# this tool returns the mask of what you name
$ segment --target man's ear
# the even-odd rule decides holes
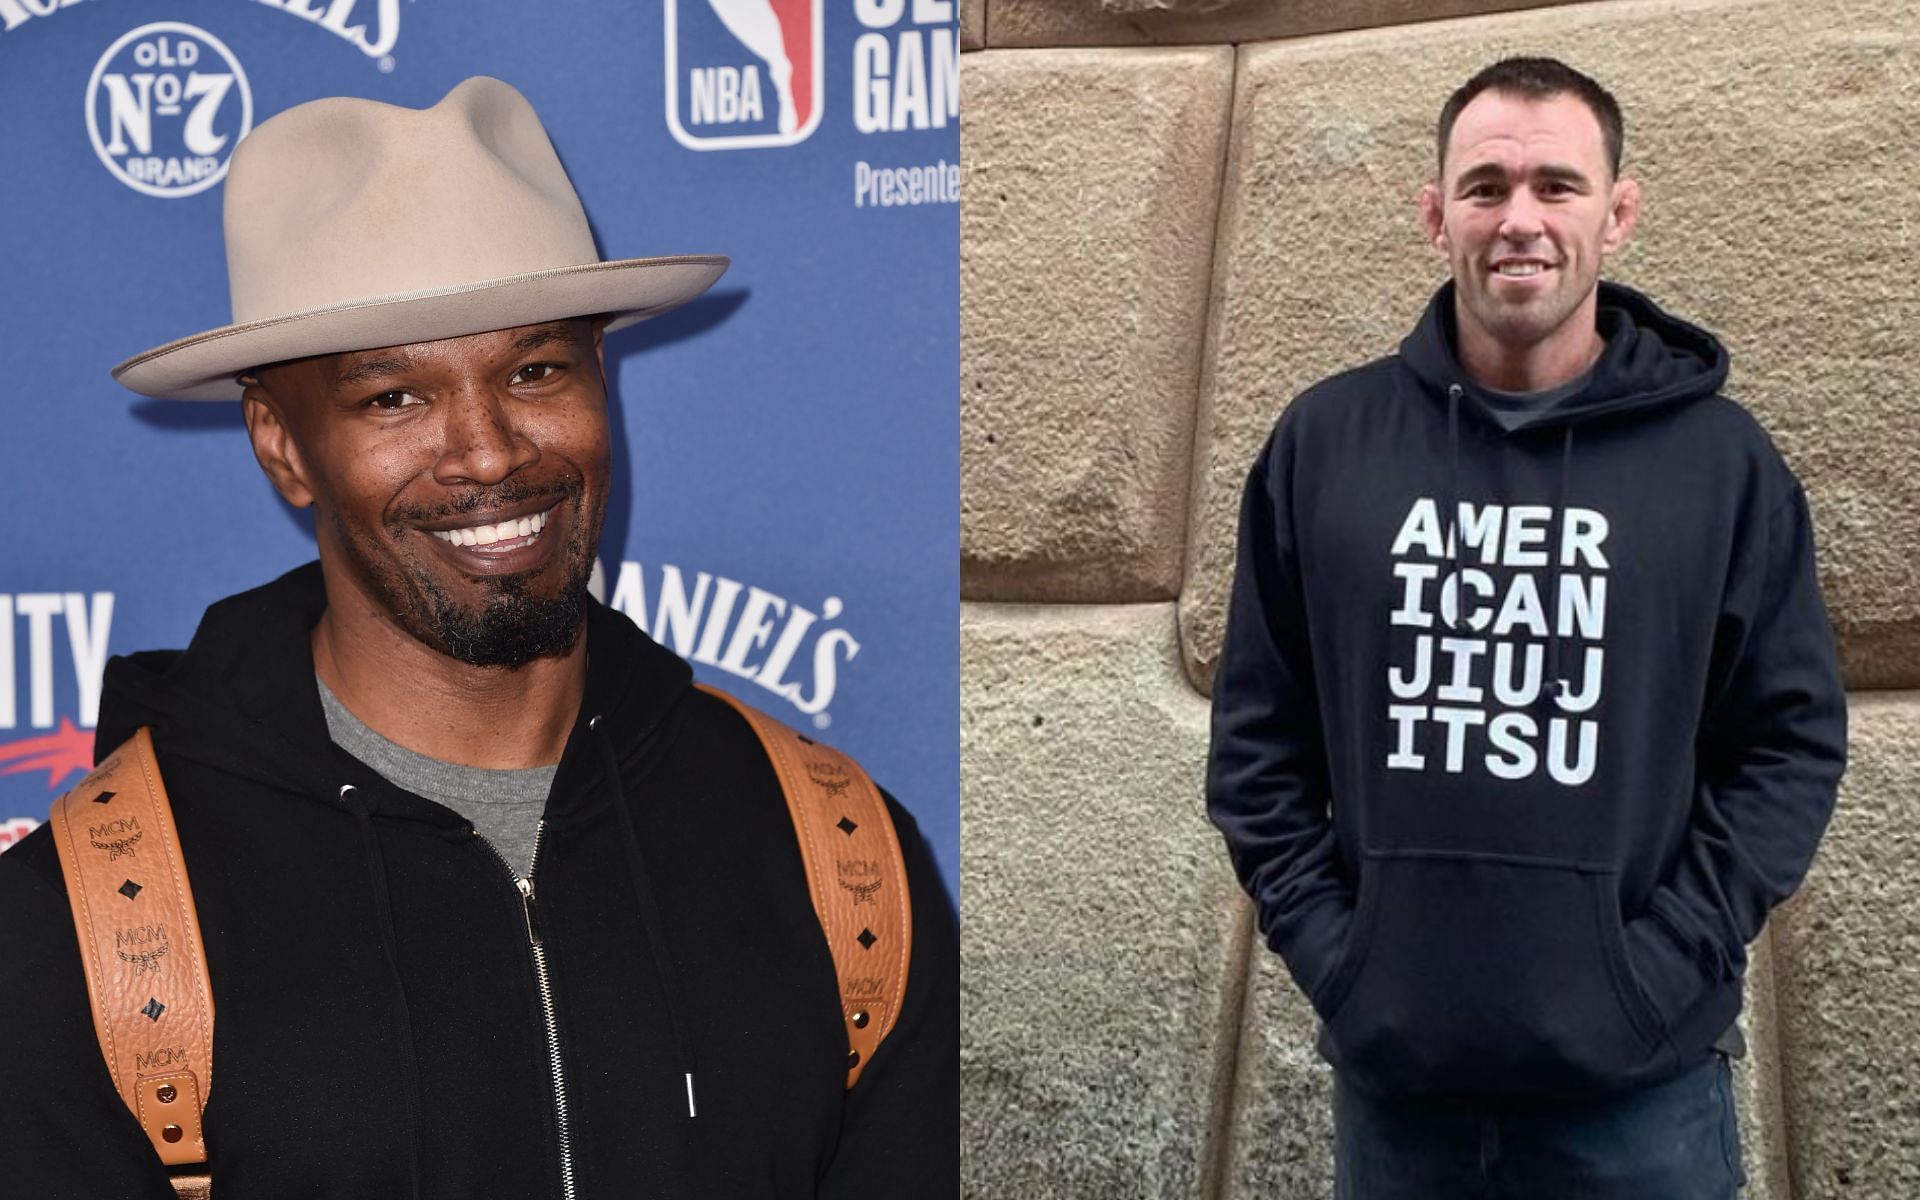
[[[1423,230],[1430,244],[1443,253],[1447,253],[1450,248],[1444,225],[1444,207],[1438,182],[1430,182],[1422,186],[1419,198],[1419,213]]]
[[[242,376],[244,387],[242,399],[243,416],[257,461],[277,491],[287,503],[298,509],[313,505],[314,497],[297,443],[284,418],[276,398],[256,376]]]
[[[1603,238],[1602,249],[1604,254],[1612,254],[1626,244],[1635,231],[1642,212],[1643,196],[1642,186],[1637,179],[1622,178],[1615,181],[1611,188],[1607,230]]]

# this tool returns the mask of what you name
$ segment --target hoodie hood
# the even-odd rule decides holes
[[[310,635],[327,604],[320,564],[312,561],[261,587],[221,600],[207,610],[187,650],[147,651],[111,659],[106,668],[95,752],[98,761],[144,724],[154,727],[156,740],[172,753],[288,793],[333,805],[343,784],[356,787],[375,814],[465,829],[465,823],[449,810],[392,788],[365,766],[331,745],[315,682]],[[593,717],[622,732],[621,745],[632,746],[691,690],[691,668],[652,640],[624,617],[594,600],[589,606],[587,679],[580,714],[566,748],[555,796],[582,796],[603,772],[603,757],[584,746]]]
[[[1520,417],[1513,432],[1574,425],[1613,414],[1638,413],[1684,404],[1716,394],[1725,384],[1729,363],[1726,351],[1711,333],[1665,312],[1649,298],[1624,285],[1600,282],[1596,322],[1606,345],[1585,387],[1556,403]],[[1485,389],[1469,380],[1457,357],[1456,284],[1450,280],[1435,293],[1415,329],[1400,344],[1402,359],[1435,397],[1447,397],[1456,386],[1462,399],[1490,421],[1495,404]]]

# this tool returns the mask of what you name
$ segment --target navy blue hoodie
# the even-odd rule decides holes
[[[1322,1018],[1321,1052],[1351,1085],[1382,1095],[1461,1093],[1588,1098],[1648,1085],[1704,1060],[1739,1016],[1746,954],[1771,909],[1800,886],[1828,820],[1845,762],[1845,702],[1802,488],[1758,422],[1721,392],[1728,361],[1718,341],[1626,288],[1602,283],[1597,321],[1607,344],[1586,387],[1502,427],[1495,398],[1469,382],[1453,351],[1453,285],[1443,286],[1398,354],[1324,381],[1288,405],[1252,470],[1244,494],[1236,571],[1215,691],[1206,799],[1266,938]]]

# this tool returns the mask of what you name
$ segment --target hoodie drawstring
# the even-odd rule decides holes
[[[614,808],[621,828],[633,887],[639,905],[645,933],[662,990],[684,1077],[689,1118],[696,1117],[694,1081],[695,1063],[691,1041],[680,1013],[680,984],[666,941],[655,893],[650,883],[622,784],[618,759],[606,734],[601,731],[601,717],[589,719],[588,726],[600,748],[608,777],[615,791]]]
[[[1552,569],[1547,615],[1549,635],[1545,673],[1535,702],[1544,707],[1548,699],[1564,696],[1568,687],[1561,673],[1559,623],[1563,564],[1564,514],[1569,487],[1574,437],[1574,425],[1564,425],[1562,465],[1551,507],[1553,518],[1548,551]],[[1449,470],[1447,507],[1449,576],[1456,591],[1455,615],[1443,618],[1450,631],[1461,627],[1460,552],[1459,406],[1464,389],[1457,383],[1448,387]]]
[[[1557,489],[1553,502],[1553,530],[1550,542],[1550,554],[1553,567],[1548,617],[1550,636],[1546,682],[1543,694],[1557,698],[1565,695],[1567,684],[1561,673],[1559,626],[1563,564],[1563,526],[1575,428],[1570,424],[1564,427],[1562,465]]]
[[[411,1196],[416,1200],[421,1196],[421,1109],[417,1052],[410,1012],[402,980],[386,870],[371,815],[353,785],[343,785],[338,793],[342,802],[357,818],[366,854],[380,939],[391,976],[394,1030],[402,1052],[400,1058],[402,1090],[407,1118]]]
[[[1459,628],[1459,613],[1461,602],[1459,575],[1461,531],[1459,527],[1460,504],[1458,410],[1463,389],[1457,384],[1449,386],[1449,487],[1447,517],[1449,528],[1449,577],[1453,582],[1456,598],[1455,615],[1447,620],[1448,628],[1455,631]]]

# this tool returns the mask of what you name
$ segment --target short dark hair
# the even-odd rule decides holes
[[[1493,91],[1530,100],[1544,100],[1561,95],[1571,95],[1582,101],[1593,113],[1600,126],[1612,175],[1618,177],[1622,156],[1624,124],[1620,108],[1613,95],[1592,78],[1558,60],[1544,57],[1509,57],[1485,67],[1454,92],[1442,108],[1437,125],[1438,164],[1442,173],[1450,134],[1459,115],[1471,101],[1484,92]]]

